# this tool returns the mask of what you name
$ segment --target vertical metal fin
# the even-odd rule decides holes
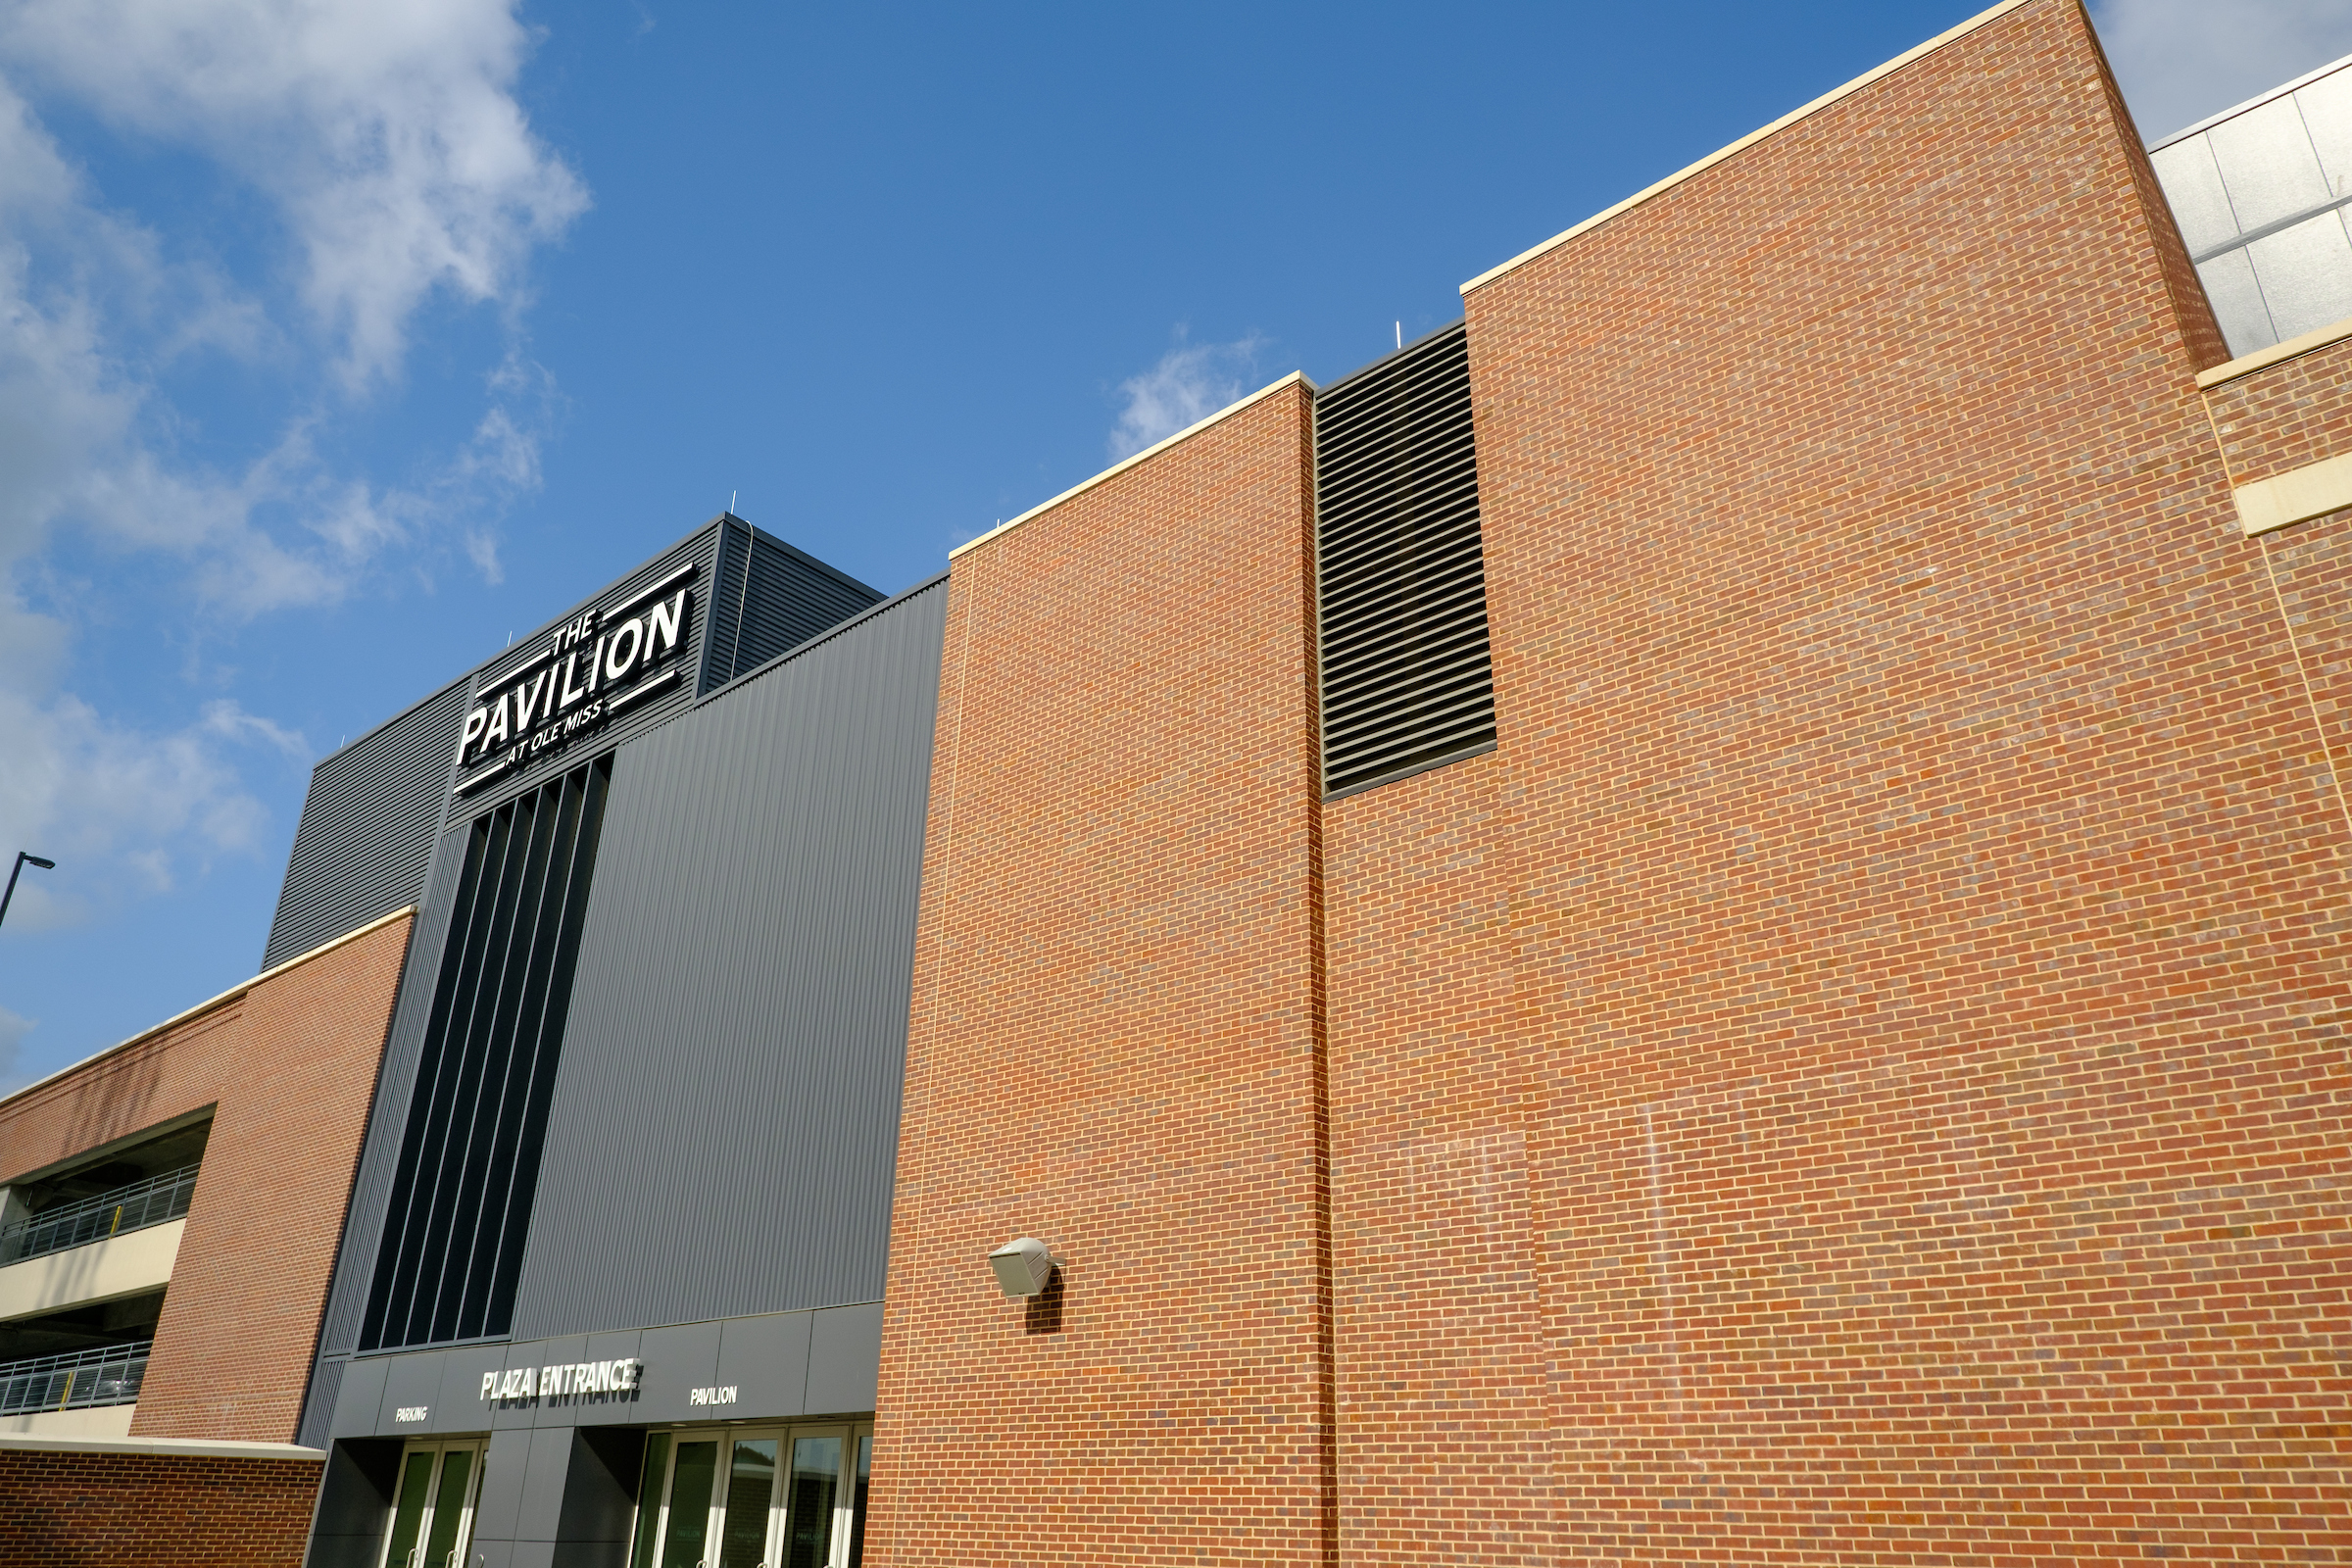
[[[421,1057],[361,1341],[366,1350],[475,1339],[507,1332],[531,1203],[612,766],[610,756],[540,784],[478,819],[468,835],[464,879]]]

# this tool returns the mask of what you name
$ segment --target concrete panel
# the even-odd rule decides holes
[[[721,1327],[716,1321],[645,1330],[642,1335],[640,1355],[644,1362],[641,1400],[632,1420],[639,1424],[710,1419],[718,1412],[691,1402],[691,1391],[714,1385]]]
[[[2151,155],[2151,161],[2184,241],[2192,255],[2202,253],[2241,233],[2206,136],[2198,135],[2170,145]]]
[[[378,1416],[377,1432],[381,1435],[410,1437],[420,1436],[438,1430],[431,1421],[438,1412],[446,1352],[430,1351],[386,1358],[385,1390]],[[401,1419],[403,1410],[422,1412],[416,1419]]]
[[[2206,134],[2241,229],[2254,229],[2328,201],[2331,192],[2300,112],[2291,97],[2279,98],[2215,125]]]
[[[368,1437],[377,1433],[388,1363],[379,1358],[350,1361],[343,1369],[328,1435],[329,1440]]]
[[[136,1406],[132,1403],[85,1408],[35,1412],[0,1418],[0,1434],[18,1434],[42,1437],[98,1438],[120,1438],[128,1436]]]
[[[2321,161],[2323,172],[2332,193],[2338,196],[2352,195],[2352,69],[2344,69],[2298,90],[2293,96]]]
[[[2252,243],[2246,249],[2270,308],[2272,322],[2282,341],[2352,317],[2352,236],[2347,235],[2341,211],[2330,212]]]
[[[186,1223],[181,1219],[0,1267],[0,1321],[140,1294],[168,1285]]]
[[[882,1321],[880,1302],[822,1310],[813,1314],[806,1409],[808,1414],[846,1414],[869,1412],[875,1408]]]
[[[2226,253],[2199,266],[2197,270],[2230,353],[2235,356],[2256,352],[2280,342],[2246,249]]]

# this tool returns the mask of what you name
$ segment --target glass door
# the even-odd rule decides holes
[[[396,1491],[393,1519],[380,1568],[464,1568],[481,1478],[481,1440],[471,1439],[451,1443],[411,1445],[404,1453]]]
[[[805,1427],[784,1429],[680,1429],[648,1435],[631,1568],[857,1568],[862,1555],[865,1497],[871,1451],[871,1428]]]
[[[802,1430],[792,1436],[792,1464],[782,1524],[785,1530],[784,1562],[790,1568],[835,1568],[834,1545],[840,1535],[837,1516],[842,1495],[844,1435],[841,1431],[819,1432]]]

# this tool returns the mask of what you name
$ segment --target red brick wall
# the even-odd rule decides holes
[[[404,916],[263,981],[237,1000],[0,1105],[0,1172],[25,1172],[211,1104],[218,1106],[133,1425],[136,1436],[292,1442],[411,921]]]
[[[2352,337],[2224,383],[2205,394],[2208,407],[2232,483],[2243,485],[2352,450]]]
[[[0,1448],[0,1568],[291,1568],[300,1563],[320,1467],[317,1461],[45,1451]]]
[[[1308,499],[1307,396],[1295,384],[958,558],[952,582],[886,1311],[870,1563],[1316,1562],[1327,1550],[1330,1458],[1311,865],[1315,769],[1303,566]],[[991,1249],[1029,1232],[1069,1259],[1060,1296],[1030,1308],[998,1293],[984,1260]]]
[[[2192,375],[2213,354],[2202,318],[2180,319],[2133,152],[2079,8],[2048,0],[2019,9],[1472,294],[1468,304],[1501,728],[1498,752],[1326,808],[1341,1545],[1344,1561],[2018,1563],[2122,1556],[2286,1563],[2340,1546],[2342,1292],[2346,827],[2314,761],[2306,703],[2258,552],[2240,538]]]

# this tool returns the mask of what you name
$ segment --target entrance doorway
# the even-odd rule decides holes
[[[465,1568],[480,1487],[483,1439],[471,1438],[442,1442],[410,1444],[404,1451],[399,1474],[392,1526],[379,1568]]]
[[[631,1568],[860,1568],[873,1446],[870,1426],[827,1424],[777,1428],[684,1428],[653,1433],[648,1439]]]

